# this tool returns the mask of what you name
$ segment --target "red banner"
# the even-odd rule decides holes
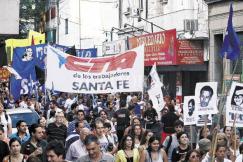
[[[178,40],[178,50],[176,60],[177,60],[177,64],[203,64],[204,62],[203,56],[204,50],[203,45],[203,41],[197,40]]]
[[[176,36],[176,29],[171,29],[173,30],[169,30],[150,34],[148,34],[136,37],[129,38],[129,48],[132,49],[139,46],[144,44],[145,48],[145,56],[144,60],[145,62],[144,66],[152,66],[156,61],[157,65],[157,66],[164,65],[172,65],[176,64],[177,43]]]
[[[8,80],[10,75],[9,71],[3,68],[0,68],[0,81],[7,81]]]

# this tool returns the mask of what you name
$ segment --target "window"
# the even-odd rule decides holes
[[[65,34],[68,34],[68,19],[65,19]]]

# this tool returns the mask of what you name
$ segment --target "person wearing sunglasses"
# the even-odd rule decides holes
[[[197,150],[189,150],[191,151],[187,152],[185,159],[185,161],[183,162],[199,162],[200,160],[200,152]]]

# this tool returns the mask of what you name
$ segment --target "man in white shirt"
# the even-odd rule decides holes
[[[88,128],[82,128],[79,134],[80,135],[80,139],[71,144],[68,150],[67,149],[66,160],[70,161],[74,161],[81,157],[82,156],[87,155],[86,147],[85,146],[83,142],[86,136],[92,133],[91,132]]]
[[[50,119],[55,117],[55,113],[59,112],[63,112],[61,111],[63,110],[57,107],[57,102],[55,100],[51,100],[49,106],[50,109],[47,111],[47,122],[48,124],[54,121],[52,120]],[[52,116],[51,114],[52,114],[54,115]],[[54,112],[52,113],[50,112]]]
[[[65,102],[64,106],[66,110],[66,112],[72,111],[71,110],[71,105],[77,101],[77,100],[76,96],[75,98],[73,94],[68,94],[68,97]]]

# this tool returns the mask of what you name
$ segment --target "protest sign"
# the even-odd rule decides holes
[[[77,93],[84,93],[88,94],[97,93],[129,92],[139,91],[143,91],[144,71],[144,47],[142,46],[139,47],[121,54],[107,57],[97,58],[82,58],[69,55],[61,51],[50,46],[48,46],[47,51],[47,74],[46,87],[51,89],[64,92]]]
[[[218,112],[217,105],[217,82],[202,82],[196,84],[195,93],[195,102],[196,100],[195,106],[198,113],[198,114],[203,115],[211,114],[215,114]]]
[[[195,110],[195,97],[193,96],[184,96],[183,112],[184,118],[184,125],[192,125],[196,124],[196,116],[197,114]]]

